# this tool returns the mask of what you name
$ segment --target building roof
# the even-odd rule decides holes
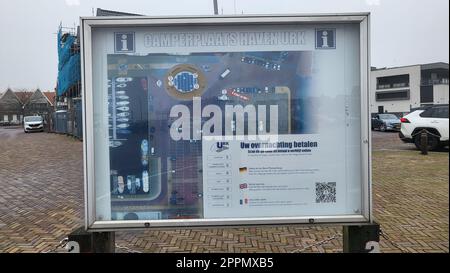
[[[40,92],[51,105],[53,106],[55,101],[56,95],[56,93],[52,91],[49,91],[43,92],[38,89],[34,91],[14,91],[14,92],[10,89],[8,89],[8,90],[1,95],[5,94],[9,90],[11,90],[18,99],[23,105],[27,104],[36,92]]]
[[[4,103],[9,104],[13,101],[15,100],[19,106],[23,105],[21,101],[13,91],[9,88],[6,91],[0,94],[0,102]]]
[[[371,71],[383,70],[394,69],[404,68],[409,67],[420,66],[421,70],[438,69],[449,69],[449,64],[444,62],[434,62],[436,63],[418,64],[404,66],[392,67],[383,67],[379,68],[375,67],[371,67]]]
[[[27,102],[34,92],[30,91],[17,91],[15,92],[14,92],[22,104],[25,104]]]
[[[421,65],[421,69],[423,70],[438,69],[449,69],[449,64],[444,62],[439,62],[435,63],[425,64]]]
[[[115,11],[103,9],[97,8],[96,15],[97,16],[143,16],[139,14],[137,14],[122,12]]]
[[[53,103],[44,93],[46,92],[43,92],[39,89],[36,90],[36,91],[32,93],[32,95],[29,99],[26,104],[44,103],[45,101],[47,102],[51,105],[53,105]]]
[[[47,98],[52,106],[54,105],[55,100],[56,96],[56,92],[48,91],[44,92],[42,92]]]
[[[9,88],[3,92],[0,92],[0,100],[7,92],[8,94],[8,91],[12,92],[13,91]]]

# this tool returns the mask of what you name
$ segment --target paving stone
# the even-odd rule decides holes
[[[62,238],[84,223],[82,143],[75,139],[63,135],[43,133],[24,134],[20,129],[12,129],[0,128],[0,224],[0,252],[42,252],[53,250]],[[376,132],[374,139],[373,166],[374,216],[390,240],[381,237],[381,252],[449,252],[448,152],[431,152],[428,157],[423,156],[411,146],[407,146],[399,141],[396,134]],[[124,231],[116,233],[116,242],[131,249],[146,252],[292,252],[342,232],[342,226],[314,226],[291,225],[283,227],[219,228],[166,230]],[[342,252],[342,238],[306,250],[305,252]]]

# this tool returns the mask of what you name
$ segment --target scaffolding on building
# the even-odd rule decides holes
[[[82,120],[81,97],[81,74],[80,51],[80,46],[78,28],[72,28],[64,27],[60,24],[57,34],[58,62],[57,93],[55,108],[55,112],[53,115],[53,131],[59,133],[63,133],[75,136],[82,139]],[[58,126],[58,124],[63,124],[66,126]]]

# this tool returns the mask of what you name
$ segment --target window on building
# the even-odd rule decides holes
[[[408,90],[400,90],[398,91],[393,91],[385,92],[387,91],[381,92],[376,92],[376,101],[382,101],[401,100],[408,100],[410,97],[410,91]]]
[[[404,75],[399,75],[382,77],[378,77],[377,80],[377,89],[381,89],[400,88],[409,87],[410,79],[409,74],[402,74]]]
[[[423,103],[433,103],[433,86],[431,85],[427,86],[421,86],[420,89],[420,102]]]
[[[448,84],[448,80],[449,78],[448,73],[448,69],[437,68],[435,69],[430,69],[422,70],[421,73],[421,85],[424,86],[430,86],[440,84]]]

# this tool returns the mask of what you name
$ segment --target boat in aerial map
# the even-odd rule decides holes
[[[130,115],[129,112],[120,112],[122,113],[118,113],[117,116],[120,117],[128,117]]]
[[[129,111],[130,108],[126,106],[121,106],[123,107],[118,107],[115,109],[122,111]]]

